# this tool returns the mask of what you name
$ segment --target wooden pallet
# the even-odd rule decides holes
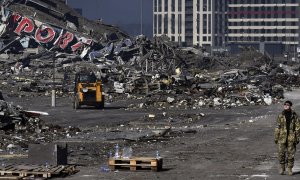
[[[33,165],[9,165],[2,167],[0,165],[0,179],[26,179],[29,177],[37,177],[46,179],[49,178],[56,176],[65,176],[67,175],[76,173],[77,171],[74,165],[67,165],[49,166],[47,169],[45,166]]]
[[[143,157],[134,157],[130,158],[110,158],[109,161],[109,166],[111,170],[134,170],[132,171],[139,170],[149,170],[158,171],[162,170],[163,159],[161,158]]]

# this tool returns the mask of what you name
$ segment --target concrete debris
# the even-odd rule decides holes
[[[163,136],[168,133],[171,129],[171,127],[166,127],[168,128],[158,129],[153,129],[152,131],[155,135],[156,136]]]
[[[290,86],[289,81],[293,81],[294,86],[299,85],[299,66],[295,64],[291,65],[285,65],[257,52],[249,52],[245,51],[243,56],[237,57],[228,57],[210,56],[201,48],[180,48],[164,36],[154,37],[151,41],[144,36],[138,36],[134,38],[122,38],[112,41],[108,39],[104,42],[84,36],[78,32],[77,34],[43,23],[39,26],[37,21],[18,14],[19,21],[15,22],[14,31],[7,30],[2,37],[13,34],[19,36],[23,36],[20,47],[14,44],[10,45],[2,56],[0,63],[3,83],[12,86],[16,86],[21,92],[22,96],[28,94],[32,96],[39,94],[48,95],[54,83],[58,95],[66,95],[74,89],[72,80],[76,72],[88,69],[94,72],[105,84],[105,93],[112,94],[116,93],[141,94],[148,95],[149,102],[139,107],[146,108],[153,103],[163,106],[165,102],[172,106],[191,106],[195,109],[204,106],[223,108],[243,105],[260,104],[269,104],[264,95],[268,94],[273,98],[283,98],[283,89]],[[31,32],[25,29],[24,23],[30,23],[31,30],[37,35],[43,31],[54,32],[49,34],[48,41],[42,42],[39,36],[29,36]],[[14,50],[21,47],[34,47],[39,50],[33,53],[29,51],[18,55]],[[8,19],[16,17],[14,12],[3,7],[2,10]],[[155,94],[168,94],[168,99],[155,101]],[[196,102],[186,99],[186,95],[197,94]],[[55,72],[55,82],[53,82],[53,67]],[[68,37],[74,38],[67,42]],[[29,37],[34,37],[32,42]],[[59,44],[60,40],[64,44]]]
[[[3,100],[0,100],[0,137],[1,139],[0,148],[6,148],[10,151],[16,147],[16,146],[20,146],[19,150],[23,148],[27,149],[29,143],[40,143],[51,142],[56,139],[64,137],[68,135],[72,136],[81,132],[79,128],[70,127],[64,128],[56,125],[46,124],[43,120],[39,118],[42,115],[49,115],[45,112],[33,111],[26,111],[21,107],[12,103],[9,103]]]
[[[145,36],[130,37],[114,27],[98,22],[94,22],[86,20],[59,0],[48,1],[40,0],[32,0],[16,2],[12,1],[3,1],[1,9],[0,34],[0,75],[1,91],[6,92],[8,96],[24,97],[51,96],[51,90],[55,88],[57,96],[70,96],[74,91],[74,84],[73,80],[76,73],[85,70],[92,71],[104,84],[104,93],[109,101],[126,100],[132,102],[126,110],[146,110],[151,113],[142,118],[146,122],[154,122],[158,119],[166,123],[199,121],[206,114],[200,113],[189,115],[182,114],[179,118],[174,116],[167,110],[190,109],[195,110],[206,108],[224,109],[241,106],[260,105],[270,105],[283,98],[284,90],[300,84],[299,73],[300,65],[296,62],[285,62],[285,59],[275,59],[251,49],[244,49],[240,55],[234,56],[227,55],[218,56],[210,54],[200,47],[180,47],[165,36],[156,37],[149,39]],[[4,133],[0,134],[4,140],[0,145],[4,148],[11,144],[23,147],[30,142],[49,142],[58,137],[70,138],[80,130],[72,127],[68,128],[45,124],[39,117],[48,114],[44,112],[26,111],[21,107],[5,102],[0,91],[0,127]],[[137,140],[151,138],[157,135],[162,136],[171,129],[148,128],[137,135],[136,132],[129,136],[119,135],[119,139]],[[187,128],[180,133],[197,133]],[[164,112],[160,115],[156,110],[160,110]],[[9,137],[5,133],[10,133]]]

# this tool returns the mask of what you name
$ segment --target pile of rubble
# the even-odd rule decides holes
[[[100,22],[94,22],[86,20],[59,0],[49,1],[32,0],[28,1],[17,1],[2,1],[1,16],[1,37],[2,47],[0,51],[0,82],[3,88],[12,95],[23,96],[49,95],[51,89],[56,88],[59,95],[72,93],[74,76],[78,71],[87,70],[94,71],[97,76],[103,80],[104,87],[106,94],[142,94],[147,95],[147,101],[143,107],[151,106],[151,102],[168,104],[173,107],[172,103],[180,106],[198,108],[205,106],[217,106],[230,107],[255,104],[269,104],[275,99],[283,98],[283,89],[292,86],[299,86],[299,65],[294,61],[292,65],[282,61],[274,61],[270,56],[261,53],[251,48],[246,49],[238,56],[212,56],[200,47],[193,47],[183,48],[172,42],[165,36],[155,37],[151,40],[142,35],[131,38],[117,29],[106,25]],[[171,104],[166,100],[157,100],[155,94],[168,94],[173,100]],[[191,102],[188,96],[195,96]]]
[[[34,111],[25,111],[22,107],[14,105],[13,103],[9,103],[3,100],[0,100],[0,139],[1,137],[0,149],[5,150],[12,148],[18,148],[19,151],[22,148],[27,148],[29,144],[36,143],[40,143],[51,142],[58,139],[63,138],[68,138],[73,136],[81,132],[80,129],[73,127],[66,127],[66,128],[55,125],[46,124],[40,117],[42,115],[47,115],[47,113]]]

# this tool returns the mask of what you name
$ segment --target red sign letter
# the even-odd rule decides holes
[[[21,15],[17,14],[13,14],[12,18],[13,16],[13,22],[16,23],[18,22],[21,17]]]
[[[56,45],[58,44],[60,48],[65,49],[68,45],[69,43],[73,41],[74,38],[74,34],[70,33],[71,32],[67,32],[58,38],[60,39],[58,40],[56,40],[55,45]]]
[[[21,21],[18,25],[14,32],[19,35],[21,35],[22,30],[23,31],[27,33],[32,33],[34,29],[34,25],[32,21],[28,18],[27,17],[23,17]]]
[[[83,46],[83,43],[81,42],[77,42],[77,43],[71,46],[72,52],[74,52]]]
[[[35,33],[35,37],[36,41],[43,43],[47,43],[51,42],[54,38],[56,33],[55,32],[53,28],[43,25],[41,26],[37,29]]]

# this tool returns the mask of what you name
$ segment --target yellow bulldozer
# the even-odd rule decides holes
[[[80,72],[75,75],[75,84],[73,102],[73,108],[75,109],[79,109],[83,105],[89,106],[93,106],[97,108],[102,109],[104,108],[104,96],[102,92],[102,81],[96,77],[94,73],[92,72]]]

